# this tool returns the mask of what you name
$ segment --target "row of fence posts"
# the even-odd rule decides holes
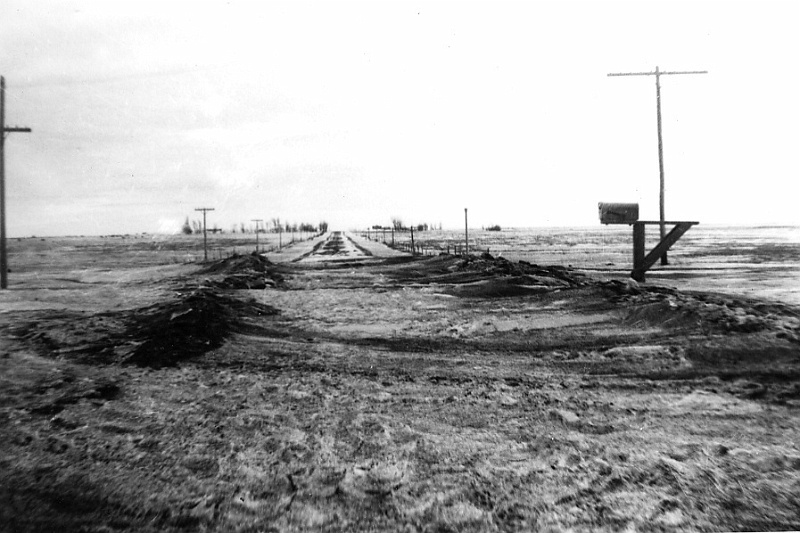
[[[252,253],[253,248],[247,247],[241,252],[239,247],[234,247],[227,250],[227,253],[224,248],[216,248],[209,251],[209,260],[220,260],[233,257],[233,256]],[[322,235],[324,233],[316,233],[307,237],[296,240],[293,237],[292,241],[284,245],[277,246],[273,245],[268,247],[259,246],[255,249],[256,253],[268,253],[279,252],[285,247],[296,242],[300,242],[316,238]],[[190,262],[194,262],[196,261],[193,256],[190,256]]]
[[[445,254],[450,255],[465,255],[470,250],[474,253],[491,253],[488,247],[484,250],[480,249],[474,245],[467,248],[466,243],[462,244],[454,243],[447,243],[445,247],[438,245],[428,245],[416,242],[413,228],[409,228],[410,237],[410,241],[399,242],[395,240],[395,230],[392,228],[377,228],[364,230],[361,234],[362,238],[373,241],[380,242],[392,248],[416,255],[425,255],[429,256]],[[387,242],[387,231],[391,240]]]

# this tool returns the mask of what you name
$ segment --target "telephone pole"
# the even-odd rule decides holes
[[[655,76],[656,86],[657,120],[658,148],[660,183],[660,197],[659,201],[660,215],[660,235],[662,242],[666,235],[664,197],[665,190],[664,173],[663,152],[661,102],[660,76],[665,75],[705,74],[709,71],[660,71],[657,65],[654,72],[608,73],[608,77],[624,76]],[[661,257],[661,265],[667,265],[668,263],[666,251]]]
[[[468,209],[466,208],[464,209],[465,215],[465,255],[469,255],[469,249],[468,228]]]
[[[26,127],[5,127],[5,78],[0,75],[0,289],[7,289],[8,285],[8,267],[6,237],[6,216],[5,193],[5,169],[4,160],[5,154],[4,149],[5,139],[8,133],[15,132],[31,132],[31,129]]]
[[[256,253],[258,253],[259,249],[259,223],[263,221],[263,219],[252,219],[250,220],[256,222]]]
[[[195,211],[203,211],[203,224],[204,246],[204,261],[208,261],[207,252],[207,240],[206,219],[206,215],[207,211],[213,211],[215,208],[208,208],[202,207],[204,208],[196,208]]]

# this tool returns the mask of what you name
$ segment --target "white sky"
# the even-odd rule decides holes
[[[391,218],[461,227],[466,206],[473,226],[597,225],[597,201],[639,201],[642,219],[658,218],[658,172],[654,77],[609,78],[606,73],[661,70],[709,70],[707,75],[661,77],[667,218],[707,223],[800,224],[800,1],[472,2],[147,2],[4,0],[0,5],[0,72],[6,79],[6,124],[32,127],[33,133],[11,133],[6,142],[7,220],[9,236],[156,232],[175,229],[200,206],[215,207],[207,221],[224,229],[257,218],[316,223],[326,219],[334,230],[389,223]]]

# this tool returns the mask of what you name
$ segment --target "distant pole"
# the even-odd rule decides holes
[[[468,217],[467,208],[464,209],[465,213],[465,255],[469,255],[468,231]]]
[[[709,71],[662,71],[656,66],[655,71],[651,72],[617,73],[609,73],[608,77],[619,76],[655,76],[656,84],[657,126],[659,167],[660,183],[659,209],[660,215],[660,235],[662,242],[666,236],[665,219],[665,208],[664,204],[665,188],[663,152],[662,125],[661,102],[660,77],[662,75],[695,74],[707,74]],[[661,265],[668,265],[667,255],[665,251],[661,258]]]
[[[21,127],[5,127],[5,81],[4,77],[0,76],[0,289],[7,289],[8,285],[8,267],[6,237],[6,220],[5,187],[4,144],[7,133],[16,132],[31,132],[31,128]]]
[[[252,219],[250,220],[256,222],[256,253],[260,252],[259,251],[259,222],[263,222],[263,219]]]
[[[196,208],[195,211],[203,211],[203,224],[204,246],[204,261],[208,261],[207,248],[207,240],[206,219],[206,215],[207,211],[213,211],[215,208],[207,208]]]

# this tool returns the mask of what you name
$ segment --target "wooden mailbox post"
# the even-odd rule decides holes
[[[630,276],[637,281],[645,281],[645,272],[657,262],[667,251],[673,245],[694,225],[700,223],[696,221],[663,221],[664,225],[675,225],[648,254],[646,253],[645,236],[645,229],[647,225],[661,225],[662,221],[638,221],[639,211],[638,204],[602,203],[598,204],[601,224],[627,224],[633,226],[633,269]]]

